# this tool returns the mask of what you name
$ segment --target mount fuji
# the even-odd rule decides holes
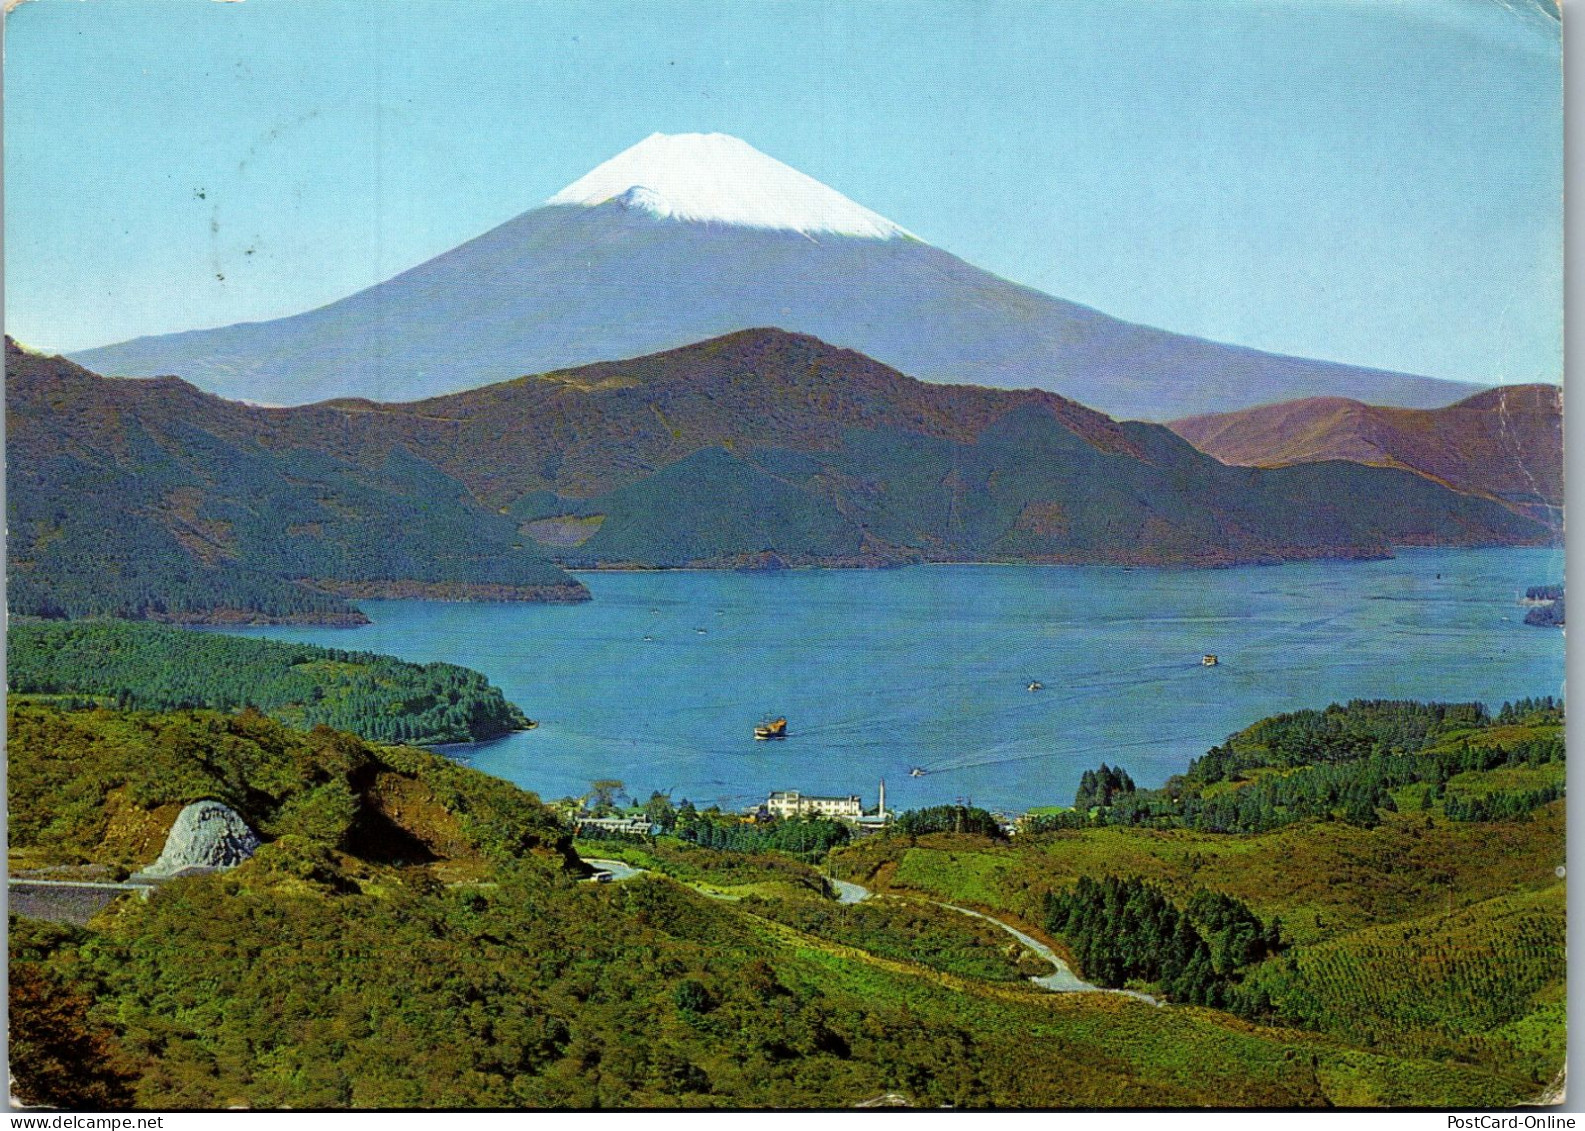
[[[1134,324],[999,278],[916,238],[905,229],[735,138],[717,134],[653,135],[601,165],[531,211],[383,283],[323,307],[273,321],[141,338],[74,354],[74,360],[101,372],[127,376],[179,375],[221,396],[285,406],[347,396],[389,401],[422,399],[521,375],[661,351],[750,327],[776,326],[858,351],[922,380],[1051,390],[1117,417],[1161,420],[1312,396],[1347,396],[1380,405],[1435,407],[1466,397],[1480,386],[1265,353]]]

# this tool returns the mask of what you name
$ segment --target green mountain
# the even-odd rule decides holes
[[[973,905],[1039,928],[1063,944],[1081,976],[1096,984],[1168,993],[1176,1003],[1195,1001],[1280,1030],[1302,1030],[1410,1062],[1422,1057],[1489,1071],[1535,1101],[1563,1079],[1566,1026],[1566,884],[1558,877],[1565,854],[1564,721],[1561,704],[1544,697],[1508,703],[1494,716],[1479,704],[1358,701],[1267,718],[1229,737],[1159,789],[1136,789],[1124,770],[1105,767],[1086,778],[1123,783],[1103,799],[1082,790],[1075,807],[1027,817],[1012,840],[948,835],[867,837],[828,856],[833,873],[900,897]],[[1366,1080],[1320,1073],[1335,1105],[1414,1104],[1405,1092],[1383,1097]]]
[[[531,726],[530,720],[478,671],[440,662],[419,665],[382,655],[117,621],[61,622],[12,623],[6,640],[6,679],[9,693],[82,699],[140,709],[208,708],[228,711],[250,706],[300,729],[328,725],[375,741],[438,744],[482,740]]]
[[[269,427],[271,412],[220,400],[174,379],[120,381],[101,378],[66,361],[27,353],[8,340],[6,361],[8,561],[9,603],[15,613],[47,617],[104,615],[191,622],[363,621],[343,596],[426,596],[569,600],[587,598],[582,586],[523,544],[511,521],[482,507],[460,483],[406,448],[385,450],[359,461],[281,439]]]
[[[675,566],[876,565],[948,560],[1220,565],[1310,558],[1383,556],[1395,545],[1482,545],[1546,541],[1551,531],[1523,515],[1403,470],[1327,462],[1274,469],[1225,467],[1157,424],[1119,423],[1052,393],[927,384],[808,336],[754,329],[647,357],[536,376],[409,405],[339,401],[282,410],[221,401],[175,379],[113,380],[7,345],[12,609],[44,616],[103,614],[181,620],[354,618],[340,598],[380,595],[574,600],[587,595],[559,566]]]

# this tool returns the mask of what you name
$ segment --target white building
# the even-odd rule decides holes
[[[767,800],[765,807],[771,816],[782,818],[820,817],[836,819],[857,819],[863,813],[861,798],[857,795],[842,797],[825,797],[804,795],[797,791],[773,791]]]
[[[657,827],[646,817],[607,817],[603,818],[583,817],[576,820],[578,830],[593,829],[620,834],[650,836],[655,834]]]

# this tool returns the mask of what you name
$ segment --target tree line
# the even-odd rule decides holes
[[[725,852],[752,854],[774,851],[809,860],[819,858],[832,848],[847,842],[851,835],[847,826],[837,821],[821,818],[757,818],[752,822],[713,806],[702,811],[686,798],[674,807],[666,795],[656,791],[644,807],[644,814],[661,833],[693,845]],[[645,841],[650,838],[587,826],[578,833],[585,840],[628,840]]]
[[[443,744],[488,738],[531,725],[527,717],[479,672],[446,663],[413,664],[389,656],[119,621],[22,623],[13,625],[7,639],[7,682],[12,693],[63,696],[67,704],[95,700],[121,708],[162,711],[206,708],[229,712],[251,707],[303,730],[322,724],[385,743]]]
[[[897,834],[917,836],[933,833],[964,833],[999,838],[1005,835],[995,816],[985,809],[961,804],[953,804],[905,811],[898,816],[891,827]]]
[[[1280,716],[1255,725],[1191,763],[1189,771],[1158,790],[1137,790],[1126,772],[1104,766],[1081,779],[1074,810],[1031,818],[1023,827],[1031,832],[1110,826],[1190,829],[1223,833],[1259,833],[1311,818],[1339,819],[1361,827],[1376,827],[1383,813],[1398,809],[1392,793],[1412,784],[1439,787],[1458,774],[1514,766],[1540,766],[1565,760],[1562,735],[1542,735],[1506,742],[1471,743],[1466,737],[1449,749],[1426,751],[1426,745],[1449,741],[1448,732],[1486,730],[1495,722],[1481,705],[1357,701],[1345,707]],[[1537,789],[1502,791],[1477,799],[1446,797],[1443,810],[1451,820],[1515,820],[1564,795],[1562,784]],[[1561,723],[1563,705],[1550,696],[1503,704],[1496,725]],[[1208,790],[1223,781],[1241,782],[1238,789]],[[1311,763],[1294,762],[1302,753]]]
[[[1181,910],[1161,889],[1141,879],[1110,876],[1098,880],[1084,875],[1072,889],[1045,895],[1045,927],[1069,944],[1084,977],[1107,987],[1122,987],[1132,982],[1152,985],[1175,1000],[1222,1009],[1228,1006],[1241,968],[1258,962],[1281,948],[1281,926],[1277,918],[1265,923],[1238,899],[1200,889]]]

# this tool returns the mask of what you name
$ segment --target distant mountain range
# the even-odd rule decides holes
[[[130,376],[178,375],[224,397],[288,406],[348,395],[400,402],[458,391],[528,373],[669,349],[746,328],[773,325],[817,336],[929,381],[1050,390],[1120,418],[1160,420],[1314,395],[1342,396],[1415,407],[1446,405],[1480,386],[1269,354],[1133,324],[999,278],[914,237],[900,227],[734,138],[717,135],[654,135],[598,168],[537,208],[390,280],[321,308],[282,319],[144,338],[81,352],[74,359],[100,372]]]
[[[1176,420],[1167,426],[1201,450],[1230,465],[1270,467],[1342,459],[1375,466],[1405,468],[1463,492],[1487,496],[1555,526],[1561,526],[1563,498],[1562,390],[1554,386],[1537,384],[1495,388],[1441,409],[1415,410],[1383,407],[1340,398],[1312,398],[1240,411]]]
[[[43,616],[102,613],[175,619],[319,618],[354,615],[337,597],[396,595],[576,599],[587,593],[558,567],[613,565],[770,568],[795,564],[878,565],[955,560],[1208,565],[1386,554],[1390,546],[1543,542],[1551,532],[1491,500],[1460,494],[1413,472],[1330,461],[1268,470],[1224,466],[1159,425],[1115,421],[1052,393],[929,384],[808,336],[763,328],[660,354],[566,370],[405,405],[346,400],[288,409],[258,408],[210,396],[177,379],[118,381],[7,346],[11,606]]]

